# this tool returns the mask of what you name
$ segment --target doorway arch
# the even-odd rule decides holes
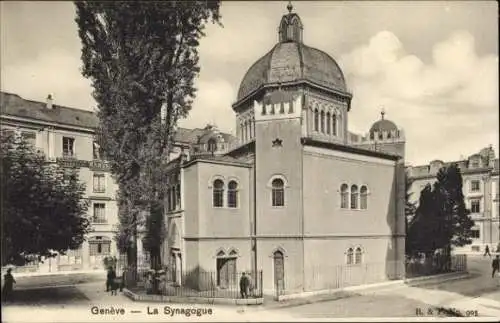
[[[284,281],[285,281],[284,254],[282,250],[279,249],[273,252],[273,266],[274,280],[274,284],[276,289],[276,293],[279,297],[279,295],[283,295],[285,290],[285,286]]]

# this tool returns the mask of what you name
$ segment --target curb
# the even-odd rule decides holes
[[[176,303],[199,304],[208,304],[212,305],[216,304],[221,305],[260,305],[264,303],[264,298],[242,299],[215,298],[199,297],[180,297],[176,296],[154,295],[140,295],[136,294],[128,289],[124,288],[122,294],[136,302],[155,302]]]
[[[436,284],[449,281],[463,279],[471,278],[471,274],[467,271],[466,272],[442,274],[424,277],[419,277],[406,281],[405,280],[405,284],[409,286],[417,286],[429,284]]]
[[[334,289],[303,292],[279,296],[278,302],[296,299],[302,299],[321,296],[335,295],[340,292],[351,292],[373,290],[377,291],[388,290],[395,288],[399,288],[407,285],[414,286],[426,284],[438,283],[451,280],[467,278],[471,275],[467,272],[456,272],[454,273],[449,273],[405,279],[386,281],[370,284],[360,285]]]

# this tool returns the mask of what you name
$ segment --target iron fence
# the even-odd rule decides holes
[[[457,272],[463,272],[467,270],[467,260],[466,255],[454,255],[449,258],[441,255],[425,259],[419,259],[419,262],[407,260],[405,261],[392,261],[365,263],[348,265],[313,265],[307,266],[303,272],[289,273],[282,278],[284,279],[274,281],[274,292],[276,297],[306,291],[333,290],[342,289],[347,287],[378,283],[386,281],[427,276],[446,273]]]
[[[406,262],[406,278],[412,278],[454,272],[465,272],[467,269],[467,255],[453,255],[449,257],[445,255],[440,254],[427,257],[423,256],[408,258]]]
[[[156,271],[141,268],[134,273],[130,275],[134,281],[133,286],[124,284],[129,288],[135,292],[141,294],[153,294],[169,296],[186,297],[223,298],[235,299],[244,297],[251,298],[262,297],[262,270],[256,273],[227,273],[224,275],[219,272],[211,272],[196,270],[185,272],[176,271],[165,269]],[[245,293],[243,293],[240,285],[240,281],[243,274],[249,278],[249,283]]]
[[[137,268],[127,265],[127,258],[124,254],[118,257],[115,268],[117,273],[125,287],[139,294],[153,294],[169,296],[186,297],[225,298],[235,299],[244,297],[253,298],[262,297],[263,293],[263,275],[262,271],[255,272],[218,272],[206,271],[199,268],[188,271],[183,271],[177,270],[168,266],[160,265],[146,254],[142,254],[137,259]],[[246,294],[241,294],[240,281],[244,273],[249,279],[249,284]],[[156,270],[151,269],[151,264],[153,264]]]
[[[306,266],[303,272],[289,273],[280,281],[274,281],[274,288],[275,296],[279,296],[306,291],[333,290],[354,286],[404,278],[404,261],[387,261],[376,263],[366,263],[347,265],[310,265]]]

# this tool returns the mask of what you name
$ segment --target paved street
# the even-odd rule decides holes
[[[62,313],[80,313],[94,320],[98,317],[102,320],[107,316],[93,315],[90,308],[95,305],[105,308],[113,306],[123,307],[128,312],[122,319],[128,321],[151,319],[158,316],[147,314],[147,308],[158,308],[161,316],[166,316],[162,311],[165,306],[181,308],[211,308],[217,315],[204,315],[198,320],[247,320],[254,317],[258,319],[264,317],[269,321],[358,317],[415,317],[419,309],[424,316],[444,316],[445,313],[436,313],[436,304],[443,304],[443,307],[466,307],[475,302],[481,303],[481,315],[490,316],[500,309],[500,292],[498,279],[491,279],[490,258],[469,257],[469,266],[471,278],[447,282],[439,285],[434,285],[413,287],[407,286],[379,291],[361,291],[354,293],[349,297],[332,300],[326,300],[309,304],[279,308],[265,306],[259,309],[250,307],[218,306],[213,305],[136,303],[121,294],[113,296],[105,292],[104,276],[74,276],[58,277],[16,278],[18,282],[15,302],[4,307],[3,321],[25,321],[26,315],[39,321],[72,321],[73,315],[58,315]],[[170,317],[178,320],[181,319],[182,315]],[[36,311],[47,311],[34,316]],[[81,316],[74,316],[75,320],[81,320]],[[141,312],[134,314],[133,309]]]
[[[459,302],[470,302],[470,298],[473,297],[493,310],[486,313],[479,313],[479,315],[492,316],[500,307],[500,290],[498,286],[498,279],[491,279],[491,259],[471,256],[468,260],[469,270],[472,278],[452,281],[437,285],[413,287],[406,286],[382,291],[376,291],[359,292],[353,297],[298,306],[291,308],[279,308],[274,311],[290,314],[298,318],[358,317],[415,317],[419,308],[424,316],[445,316],[444,312],[439,313],[435,304],[442,304],[444,308],[466,307],[468,303],[464,304]]]

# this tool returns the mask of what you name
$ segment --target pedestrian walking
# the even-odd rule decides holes
[[[498,255],[497,254],[495,258],[492,262],[492,278],[494,278],[495,273],[499,271],[500,267],[500,256]]]
[[[489,255],[490,259],[491,258],[491,254],[489,248],[488,244],[487,246],[486,244],[485,251],[485,252],[483,256],[484,257],[487,255]]]
[[[240,293],[242,298],[248,298],[248,292],[249,280],[245,273],[242,273],[239,284],[240,286]]]
[[[16,282],[12,274],[11,273],[12,269],[10,268],[9,268],[4,276],[4,284],[2,292],[4,301],[10,301],[12,300],[13,292],[13,286]]]
[[[108,269],[107,273],[106,288],[106,292],[110,291],[111,290],[114,283],[115,282],[116,274],[115,270],[110,266]]]

